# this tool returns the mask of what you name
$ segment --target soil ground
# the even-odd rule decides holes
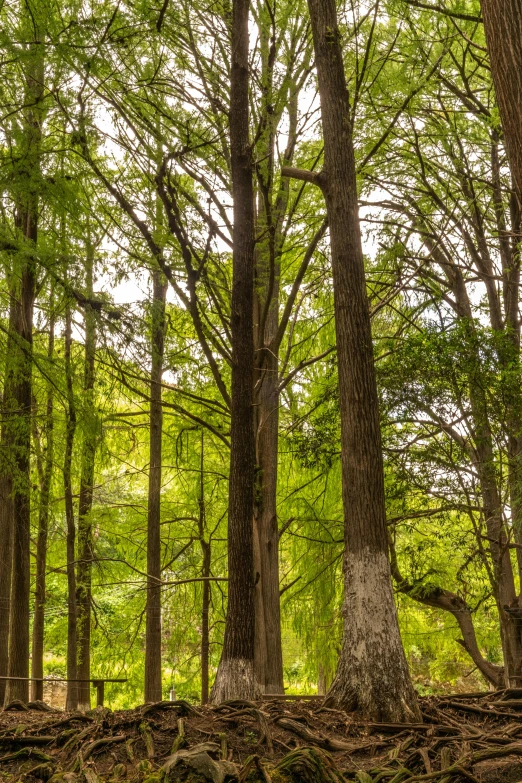
[[[422,697],[423,724],[409,725],[369,723],[359,720],[356,715],[333,709],[320,700],[242,702],[236,701],[208,707],[195,706],[182,701],[146,705],[132,710],[112,712],[103,707],[85,714],[51,711],[40,703],[30,709],[16,702],[0,713],[0,780],[7,782],[95,783],[125,781],[132,783],[224,783],[235,781],[242,783],[349,783],[402,783],[479,781],[483,783],[522,783],[522,690],[513,689],[485,694],[460,694],[448,697]]]

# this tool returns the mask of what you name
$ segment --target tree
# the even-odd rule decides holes
[[[86,286],[87,303],[85,307],[85,347],[83,393],[83,438],[81,460],[81,471],[78,510],[78,555],[76,579],[77,645],[78,705],[80,709],[90,709],[91,644],[92,569],[94,558],[94,552],[91,510],[92,511],[96,448],[98,441],[98,425],[95,398],[96,314],[92,304],[95,256],[95,245],[91,236],[91,229],[88,223],[85,262]]]
[[[33,439],[35,444],[40,493],[38,515],[38,533],[36,557],[35,589],[31,660],[32,666],[31,673],[33,678],[43,678],[44,636],[45,622],[47,553],[49,528],[50,495],[53,476],[54,458],[54,391],[52,383],[48,382],[43,430],[46,434],[45,450],[43,455],[39,441],[39,434],[36,427]],[[54,298],[51,291],[49,306],[48,343],[47,357],[50,369],[54,354],[55,328]],[[32,685],[32,700],[43,700],[43,681],[37,679]]]
[[[13,195],[16,206],[16,227],[21,249],[13,255],[11,294],[13,299],[11,352],[7,359],[4,405],[10,412],[4,446],[11,450],[12,460],[9,491],[13,501],[6,506],[12,512],[12,566],[9,635],[8,676],[26,678],[29,672],[30,560],[30,526],[31,504],[30,479],[33,319],[36,281],[36,266],[35,255],[38,239],[40,176],[40,154],[42,135],[44,87],[43,83],[44,63],[45,15],[43,8],[39,7],[30,11],[21,23],[29,40],[28,55],[23,65],[26,86],[22,132],[18,142],[18,168],[15,191]],[[29,682],[22,680],[9,680],[6,691],[6,700],[21,699],[27,701]]]
[[[388,411],[401,422],[408,459],[426,478],[425,491],[441,505],[454,504],[455,512],[468,518],[474,546],[469,551],[470,562],[480,557],[486,570],[501,629],[505,670],[481,653],[473,626],[471,603],[463,590],[449,590],[444,581],[422,578],[422,585],[403,576],[394,559],[394,572],[399,588],[423,603],[450,611],[460,624],[462,643],[486,678],[495,685],[518,676],[522,657],[517,615],[519,599],[513,549],[519,561],[520,499],[520,431],[521,427],[519,287],[516,212],[510,209],[509,178],[503,157],[491,83],[485,57],[477,63],[468,41],[472,40],[474,49],[483,44],[483,31],[471,22],[462,36],[455,38],[452,22],[439,23],[438,34],[450,54],[438,63],[437,78],[391,135],[372,173],[372,184],[380,183],[389,198],[378,200],[392,266],[399,259],[416,282],[417,307],[412,312],[415,333],[401,338],[402,346],[383,365],[382,383],[387,365],[394,368],[393,393],[385,383]],[[432,17],[419,15],[412,34],[419,58],[429,57],[420,30],[430,31]],[[411,375],[399,382],[398,365]],[[422,459],[411,437],[424,444]]]
[[[253,524],[255,449],[253,397],[254,350],[253,335],[254,255],[254,198],[249,120],[249,35],[248,28],[249,0],[234,0],[232,8],[231,48],[230,149],[234,211],[233,246],[233,269],[231,315],[232,343],[231,442],[228,527],[228,606],[222,655],[211,696],[214,703],[233,698],[251,698],[257,694],[259,687],[254,678],[254,639],[255,629]]]
[[[150,454],[148,502],[147,569],[148,578],[146,618],[145,684],[144,693],[145,702],[162,700],[161,662],[161,540],[160,535],[162,440],[162,389],[161,384],[163,365],[165,334],[165,308],[167,284],[162,272],[158,269],[152,274],[151,340],[150,423]]]
[[[321,109],[324,144],[324,166],[320,173],[284,171],[320,185],[325,198],[329,226],[333,273],[339,379],[343,489],[345,521],[345,588],[343,644],[336,676],[328,695],[328,701],[348,710],[359,709],[363,715],[374,720],[411,722],[419,719],[420,715],[401,641],[391,581],[384,496],[384,485],[377,391],[373,362],[373,352],[358,212],[356,173],[348,95],[334,0],[309,0]]]
[[[512,174],[517,213],[515,223],[519,232],[522,208],[522,61],[522,10],[517,0],[508,0],[504,2],[497,0],[481,0],[481,4],[488,51],[504,137]]]

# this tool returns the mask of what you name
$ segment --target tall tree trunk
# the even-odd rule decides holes
[[[254,510],[256,569],[259,575],[256,585],[256,669],[259,682],[266,693],[284,693],[281,630],[279,568],[279,537],[277,509],[278,428],[279,424],[278,357],[270,351],[264,351],[264,359],[260,375],[260,382],[256,396],[256,440],[258,475],[258,488]],[[265,342],[268,346],[277,329],[277,308],[273,305],[267,320]]]
[[[10,296],[9,328],[4,369],[4,383],[2,399],[2,423],[0,445],[0,601],[0,675],[7,676],[8,666],[8,657],[12,564],[12,543],[13,521],[12,492],[12,476],[13,470],[10,446],[11,433],[8,426],[9,416],[9,410],[12,404],[12,363],[15,358],[14,327],[14,296]],[[4,703],[7,686],[6,680],[0,680],[0,708]]]
[[[16,412],[13,416],[11,445],[15,466],[15,476],[12,487],[13,527],[12,545],[13,549],[9,636],[8,676],[25,678],[29,673],[30,633],[30,533],[31,499],[30,463],[31,445],[32,371],[33,317],[35,294],[35,254],[38,230],[38,201],[43,113],[42,105],[44,69],[43,27],[33,15],[30,47],[26,70],[25,112],[22,147],[19,161],[16,220],[17,228],[24,241],[24,251],[15,257],[14,317],[13,322],[15,336],[16,370],[12,388],[12,398]],[[27,701],[29,692],[28,681],[12,680],[7,683],[6,699]]]
[[[8,664],[9,628],[11,587],[12,561],[12,493],[10,477],[4,473],[0,478],[0,676],[7,676]],[[4,702],[7,685],[6,680],[0,680],[0,709]]]
[[[32,678],[43,678],[44,630],[46,591],[46,568],[50,494],[54,463],[54,428],[53,405],[53,389],[52,384],[48,383],[46,407],[46,449],[40,488],[37,549],[36,554],[35,599],[32,639]],[[54,313],[51,313],[49,327],[48,354],[49,363],[53,361],[55,329]],[[32,682],[32,700],[43,700],[43,680]],[[53,308],[54,304],[52,297],[49,307]]]
[[[232,306],[231,310],[232,348],[231,442],[228,519],[228,605],[223,650],[212,694],[214,703],[231,698],[252,698],[259,690],[254,675],[254,645],[255,623],[253,541],[253,523],[255,448],[253,397],[254,345],[253,338],[254,238],[254,213],[251,145],[249,138],[249,0],[234,0],[232,18],[230,137],[232,184],[234,205]]]
[[[504,136],[504,140],[511,168],[514,190],[520,211],[522,207],[522,6],[519,0],[481,0],[482,12],[492,73]]]
[[[308,0],[313,36],[321,106],[324,146],[324,170],[317,176],[307,176],[321,186],[325,198],[330,231],[339,378],[341,429],[343,503],[345,517],[344,594],[344,637],[337,673],[328,695],[328,701],[348,710],[358,709],[366,718],[379,721],[409,722],[420,720],[420,713],[401,641],[391,579],[385,512],[383,467],[378,406],[369,311],[359,222],[354,156],[348,96],[334,0]]]
[[[206,512],[204,486],[204,432],[202,428],[201,433],[200,468],[200,482],[198,503],[199,507],[198,520],[198,531],[200,544],[202,552],[202,575],[203,579],[202,592],[201,637],[201,698],[202,704],[208,703],[209,695],[209,619],[210,597],[210,581],[211,549],[210,542],[206,540]]]
[[[508,228],[502,188],[499,152],[499,133],[495,129],[492,133],[491,155],[492,191],[499,243],[499,252],[502,268],[502,295],[504,307],[505,323],[504,328],[505,334],[498,354],[503,373],[504,396],[506,408],[506,417],[508,448],[508,482],[510,497],[511,519],[516,543],[518,543],[517,554],[519,583],[522,587],[522,377],[520,356],[521,334],[521,325],[519,313],[520,261],[520,248],[517,239],[520,235],[520,209],[511,209],[511,232]],[[513,197],[511,206],[515,206]]]
[[[256,619],[255,646],[255,669],[257,681],[265,693],[284,693],[279,574],[279,535],[277,509],[278,450],[279,440],[279,346],[280,260],[284,239],[282,229],[288,206],[289,193],[288,180],[282,179],[274,200],[275,146],[275,131],[280,118],[274,110],[273,70],[276,55],[274,21],[266,7],[260,11],[260,34],[262,101],[262,129],[256,146],[258,191],[257,226],[255,294],[254,307],[256,360],[254,385],[257,480],[254,507],[255,611]],[[289,86],[287,107],[289,118],[288,143],[283,158],[284,165],[290,165],[295,150],[298,110],[298,88],[292,82]]]
[[[94,556],[91,513],[93,496],[94,473],[98,423],[95,409],[94,392],[95,370],[96,330],[95,312],[88,304],[85,309],[85,353],[83,395],[84,402],[83,421],[84,426],[82,450],[78,519],[78,557],[76,591],[77,629],[77,675],[79,680],[78,687],[78,707],[83,710],[90,708],[90,680],[91,601],[92,564]],[[89,299],[93,297],[93,282],[94,250],[89,237],[86,258],[86,292]]]
[[[35,283],[33,264],[24,262],[17,306],[18,316],[15,327],[20,351],[16,383],[13,388],[13,396],[17,409],[15,427],[11,441],[16,465],[12,494],[13,520],[13,557],[11,590],[8,677],[28,677],[30,644],[29,627],[30,599],[30,457],[31,435],[32,379],[32,327]],[[13,680],[8,682],[6,699],[28,701],[28,682]],[[33,236],[36,240],[36,225]]]
[[[512,269],[504,269],[505,285],[506,321],[512,339],[517,366],[520,360],[519,353],[520,326],[518,311],[518,285],[520,262],[522,195],[522,6],[519,0],[481,0],[481,4],[488,51],[503,132],[503,138],[511,170],[513,190],[512,199],[512,230],[513,238]],[[522,421],[519,400],[519,388],[515,395],[516,403],[509,406],[508,415],[510,421],[509,448],[509,482],[516,539],[522,542],[522,488],[522,433],[520,429]],[[505,663],[508,676],[521,674],[522,669],[522,647],[517,618],[506,612],[507,605],[499,594],[498,599],[504,650],[509,655]],[[510,308],[508,302],[510,285],[514,292],[514,306]],[[522,567],[522,561],[519,556],[519,568]],[[497,575],[502,578],[502,568]]]
[[[151,316],[152,327],[151,350],[150,413],[150,453],[148,499],[147,574],[145,681],[144,696],[146,702],[156,702],[162,700],[161,637],[161,543],[160,532],[162,457],[162,390],[161,386],[163,367],[165,332],[165,311],[167,283],[161,270],[155,270],[153,274],[153,296]]]
[[[67,686],[66,709],[70,711],[76,710],[78,706],[77,661],[77,623],[75,557],[75,540],[76,536],[72,482],[72,462],[74,442],[76,427],[76,409],[75,405],[71,362],[72,340],[72,317],[70,304],[67,302],[65,320],[65,341],[64,352],[67,393],[66,436],[63,469],[63,478],[65,502],[66,528],[67,580],[67,674],[68,681]]]

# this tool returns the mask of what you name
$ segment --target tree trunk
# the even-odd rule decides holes
[[[505,283],[516,289],[519,276],[520,257],[522,198],[522,6],[518,0],[481,0],[481,5],[489,57],[503,132],[503,138],[511,170],[513,190],[512,205],[513,267],[508,273]],[[522,441],[520,404],[509,406],[508,415],[511,420],[508,446],[509,454],[509,481],[514,529],[517,542],[522,542],[522,489]],[[506,666],[508,677],[522,674],[522,647],[518,620],[507,612],[503,597],[499,595],[498,600],[504,651],[507,655]],[[513,312],[506,311],[506,321],[515,345],[515,362],[519,362],[519,338],[518,295],[517,291]],[[519,554],[519,572],[522,568],[522,559]],[[516,396],[518,404],[519,388]],[[499,577],[504,576],[500,570]]]
[[[482,11],[488,51],[507,153],[512,174],[514,191],[519,205],[519,212],[522,205],[522,6],[519,0],[481,0]]]
[[[520,261],[520,250],[517,239],[520,235],[520,210],[511,210],[512,226],[509,232],[503,195],[499,154],[499,133],[495,129],[492,133],[491,155],[492,191],[502,270],[502,293],[505,317],[504,336],[499,352],[499,361],[503,371],[503,381],[506,410],[506,418],[508,449],[508,482],[510,497],[511,519],[516,542],[519,546],[517,553],[519,584],[522,585],[522,379],[520,356],[521,328],[519,313]]]
[[[2,422],[0,448],[1,461],[0,488],[0,675],[7,676],[8,668],[8,654],[12,565],[12,543],[13,521],[12,490],[12,476],[13,470],[10,444],[11,434],[8,425],[9,409],[12,403],[11,377],[12,371],[12,363],[15,357],[14,330],[14,296],[10,296],[9,328],[4,369],[4,385],[2,399]],[[0,708],[4,703],[7,686],[6,681],[0,680]]]
[[[50,494],[53,470],[54,446],[53,387],[49,382],[47,392],[46,415],[46,449],[40,488],[40,493],[35,583],[35,599],[32,640],[32,678],[43,678],[44,631],[45,615],[47,549]],[[52,312],[49,326],[48,359],[51,364],[54,351],[54,315]],[[43,680],[32,683],[31,691],[33,700],[43,700]],[[51,308],[55,305],[51,299]]]
[[[206,513],[204,487],[204,432],[202,428],[201,433],[200,474],[198,529],[199,539],[202,552],[202,575],[203,579],[202,592],[201,635],[201,698],[202,704],[208,703],[209,697],[209,621],[210,595],[210,583],[211,549],[210,542],[206,540]]]
[[[31,417],[32,397],[32,327],[35,283],[33,265],[27,262],[23,268],[19,299],[15,305],[18,311],[15,328],[21,349],[16,382],[12,389],[17,411],[12,446],[16,464],[12,495],[13,515],[13,558],[11,592],[8,676],[13,677],[28,677],[30,640],[29,631],[30,596],[30,480]],[[28,702],[28,682],[13,680],[7,684],[7,701],[17,699]]]
[[[257,462],[259,477],[254,516],[256,543],[256,570],[261,575],[256,585],[256,593],[259,597],[256,602],[256,625],[258,629],[256,644],[256,656],[262,659],[257,663],[256,669],[260,684],[267,693],[284,693],[281,632],[279,572],[279,537],[277,507],[278,431],[279,419],[278,360],[276,355],[265,350],[260,387],[256,396],[257,442]],[[273,309],[275,325],[277,331],[277,310]]]
[[[30,612],[30,528],[31,494],[30,464],[31,444],[32,372],[33,318],[35,294],[35,261],[34,254],[37,243],[38,223],[38,200],[43,112],[41,103],[43,98],[44,54],[41,25],[37,21],[32,36],[26,72],[25,112],[23,141],[20,153],[18,177],[23,186],[17,190],[16,226],[26,245],[24,252],[15,257],[14,316],[13,322],[15,335],[16,366],[11,393],[15,412],[12,418],[13,431],[10,441],[15,465],[15,475],[12,487],[13,525],[12,545],[13,549],[10,615],[8,677],[29,677],[30,634],[29,626]],[[6,700],[20,699],[26,703],[29,693],[28,681],[12,680],[7,683]]]
[[[77,677],[84,682],[78,682],[78,707],[83,710],[90,709],[90,684],[86,681],[90,679],[91,600],[92,563],[94,558],[91,514],[93,497],[94,474],[97,437],[97,420],[94,397],[96,334],[96,323],[94,310],[88,304],[85,309],[85,355],[83,393],[84,399],[84,426],[81,465],[78,520],[78,555],[76,597],[77,623]],[[93,295],[93,277],[94,253],[90,240],[87,245],[86,264],[86,290],[89,300]]]
[[[167,283],[161,271],[156,269],[153,274],[153,297],[151,318],[152,324],[151,353],[150,412],[150,454],[148,500],[147,573],[145,678],[144,698],[146,702],[157,702],[162,700],[161,637],[161,543],[160,532],[162,457],[162,392],[161,385],[163,366],[165,331],[165,310]]]
[[[7,676],[8,664],[9,628],[12,566],[12,491],[10,477],[4,473],[0,478],[0,675]],[[0,680],[0,709],[4,702],[7,684],[5,680]]]
[[[258,196],[255,260],[255,298],[254,305],[256,360],[254,385],[257,480],[254,511],[255,608],[256,620],[255,645],[255,664],[256,680],[266,693],[284,693],[281,626],[279,570],[279,535],[277,511],[277,495],[279,424],[279,345],[280,261],[283,243],[283,225],[288,206],[289,192],[288,180],[282,179],[274,200],[275,148],[275,134],[280,115],[274,109],[275,98],[273,83],[275,54],[272,16],[260,14],[260,34],[262,101],[262,132],[256,144]],[[288,142],[283,158],[284,165],[290,165],[294,152],[297,134],[298,90],[295,84],[290,83],[286,107],[289,115]]]
[[[253,525],[255,446],[253,403],[254,351],[253,334],[254,222],[252,156],[249,134],[249,0],[234,0],[232,18],[230,137],[232,184],[234,205],[232,306],[231,310],[232,348],[231,445],[229,490],[228,551],[228,605],[223,650],[212,694],[212,702],[233,698],[252,698],[259,690],[254,675],[254,646],[255,624],[253,540]]]
[[[345,518],[345,558],[344,638],[337,673],[328,695],[329,702],[349,710],[359,709],[365,718],[378,721],[407,722],[420,720],[420,713],[401,641],[391,579],[385,512],[383,466],[377,392],[373,360],[373,351],[359,221],[354,157],[348,96],[334,0],[308,0],[315,50],[324,139],[324,169],[317,179],[324,192],[330,231],[339,376],[341,428],[343,502]]]
[[[65,341],[64,352],[67,393],[66,438],[64,454],[63,475],[66,523],[67,587],[67,677],[69,681],[67,685],[66,708],[69,712],[78,708],[78,685],[75,681],[77,677],[77,623],[75,557],[75,541],[76,535],[71,471],[76,423],[76,410],[74,396],[71,362],[72,336],[72,318],[70,304],[66,306],[65,325]]]

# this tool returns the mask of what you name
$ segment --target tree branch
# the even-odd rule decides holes
[[[323,188],[323,177],[322,172],[316,172],[309,170],[286,166],[281,168],[281,176],[295,179],[313,184]]]

